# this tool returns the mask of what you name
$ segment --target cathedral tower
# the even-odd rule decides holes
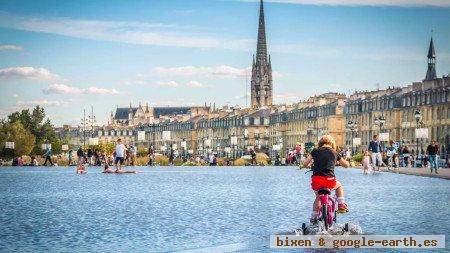
[[[425,81],[429,81],[433,80],[437,78],[436,71],[435,63],[436,61],[436,55],[433,40],[433,38],[431,38],[427,57],[428,59],[428,67],[426,76],[424,80]]]
[[[264,6],[263,0],[261,0],[260,5],[259,23],[256,58],[254,54],[253,57],[252,71],[251,88],[251,104],[252,108],[258,108],[266,106],[271,106],[273,103],[273,89],[272,70],[270,56],[267,52],[266,34],[265,29]]]

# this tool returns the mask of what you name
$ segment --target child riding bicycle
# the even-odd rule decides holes
[[[338,155],[336,148],[336,144],[332,136],[328,135],[323,135],[319,141],[319,147],[312,151],[303,163],[306,168],[313,162],[312,169],[313,174],[311,180],[311,186],[316,195],[311,216],[311,220],[312,222],[316,220],[319,214],[320,205],[317,191],[323,188],[327,188],[331,190],[335,190],[338,202],[338,213],[345,213],[349,211],[346,203],[345,203],[343,186],[335,177],[334,171],[336,163],[343,167],[349,167],[349,163],[343,158]]]

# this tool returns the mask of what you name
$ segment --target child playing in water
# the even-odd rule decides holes
[[[365,151],[364,154],[362,161],[363,168],[364,172],[364,174],[369,174],[371,171],[370,157],[370,153],[367,151]]]
[[[344,213],[348,212],[348,205],[345,203],[343,186],[335,177],[334,171],[336,163],[343,167],[348,167],[349,163],[337,153],[336,145],[334,139],[329,135],[323,135],[319,141],[319,147],[313,150],[303,163],[306,168],[314,161],[312,168],[313,175],[311,181],[311,186],[316,195],[313,207],[313,211],[311,217],[311,222],[314,223],[317,219],[319,214],[320,204],[318,196],[318,191],[323,188],[327,188],[331,190],[335,190],[338,202],[338,213]]]
[[[83,174],[87,173],[86,168],[84,163],[80,163],[77,167],[76,173],[79,174]]]

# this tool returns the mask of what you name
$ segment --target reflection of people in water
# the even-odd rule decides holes
[[[115,171],[116,174],[136,174],[139,172],[137,171],[130,171],[118,170],[120,171]]]
[[[102,173],[109,174],[136,174],[139,172],[137,171],[132,171],[116,170],[117,171],[112,170],[108,164],[106,164]]]
[[[105,170],[101,173],[114,173],[114,169],[113,171],[108,164],[105,164],[104,169]]]

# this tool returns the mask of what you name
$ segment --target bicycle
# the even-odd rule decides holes
[[[319,200],[321,207],[318,214],[317,219],[317,223],[322,231],[328,231],[328,229],[332,227],[335,222],[336,224],[336,216],[338,207],[337,200],[336,196],[331,196],[331,190],[327,188],[321,188],[318,192]],[[307,234],[307,228],[306,223],[302,223],[302,231],[304,235]],[[343,232],[349,232],[349,226],[346,222],[343,229]]]

